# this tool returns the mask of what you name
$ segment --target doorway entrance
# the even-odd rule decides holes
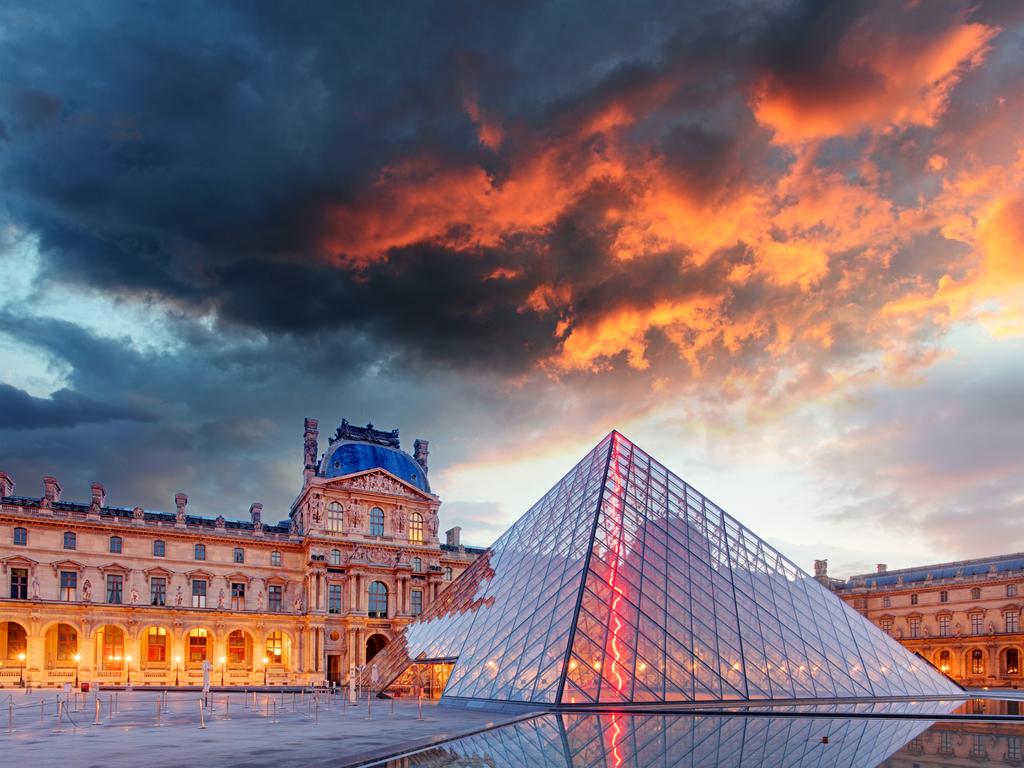
[[[327,654],[327,679],[329,683],[341,686],[342,682],[341,669],[341,654]]]

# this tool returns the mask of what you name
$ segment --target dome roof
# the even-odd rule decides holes
[[[385,470],[425,492],[431,493],[425,470],[410,455],[398,449],[372,443],[355,441],[341,441],[333,446],[321,465],[321,473],[325,478],[337,477],[377,468]]]

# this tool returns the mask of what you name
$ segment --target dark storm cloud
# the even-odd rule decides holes
[[[8,384],[0,383],[0,429],[27,429],[72,427],[82,424],[127,420],[134,421],[154,421],[155,417],[141,409],[101,402],[67,389],[56,390],[49,398],[35,397]]]

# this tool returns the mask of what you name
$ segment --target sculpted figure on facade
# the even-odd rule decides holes
[[[394,530],[398,533],[404,532],[406,523],[406,513],[402,507],[398,507],[392,514],[393,524]]]
[[[33,599],[39,599],[39,582],[37,577],[33,577],[31,584],[32,590],[32,595]]]
[[[218,600],[217,606],[220,610],[225,606],[225,589],[221,588],[218,594]]]
[[[323,499],[318,495],[314,495],[309,502],[309,508],[313,523],[317,525],[321,524],[323,515],[324,503]]]
[[[349,530],[357,530],[360,528],[362,521],[362,516],[360,508],[358,504],[352,502],[347,511],[349,522]]]
[[[432,537],[436,537],[438,529],[438,519],[437,514],[432,512],[429,517],[429,529]]]
[[[182,606],[183,598],[182,589],[180,585],[177,588],[175,598],[175,604],[178,608]]]
[[[302,613],[302,599],[301,594],[297,593],[293,600],[293,612],[297,614]]]
[[[144,517],[144,512],[143,508],[136,506],[133,510],[132,515],[134,520],[142,520]]]
[[[139,602],[140,596],[138,588],[135,586],[133,586],[130,593],[130,603],[133,605],[137,605]]]
[[[92,595],[92,587],[90,579],[84,579],[83,585],[82,598],[84,602],[90,602]]]
[[[257,609],[259,612],[263,612],[264,600],[264,594],[263,590],[260,590],[257,595]]]
[[[367,560],[367,553],[366,549],[362,545],[358,545],[353,552],[351,558],[353,560]]]

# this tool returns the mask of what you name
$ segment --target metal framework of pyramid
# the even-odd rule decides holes
[[[375,661],[384,671],[375,677],[386,685],[413,661],[455,661],[443,698],[556,705],[620,705],[668,702],[963,696],[963,690],[921,658],[911,654],[799,568],[617,432],[612,432],[519,520]]]

